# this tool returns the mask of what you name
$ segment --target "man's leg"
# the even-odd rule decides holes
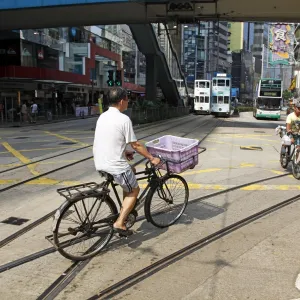
[[[128,192],[124,191],[124,199],[122,207],[120,213],[119,217],[114,224],[114,227],[117,228],[121,229],[126,230],[125,223],[126,219],[129,214],[133,209],[135,205],[140,189],[138,186],[137,188],[133,188],[131,192]]]

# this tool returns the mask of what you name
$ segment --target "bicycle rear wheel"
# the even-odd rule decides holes
[[[77,261],[88,259],[98,254],[106,245],[110,240],[113,234],[113,230],[112,225],[118,214],[116,206],[112,199],[109,196],[105,195],[98,198],[90,196],[86,198],[68,202],[56,213],[53,234],[54,242],[57,247],[57,250],[66,258]]]
[[[187,205],[189,197],[189,191],[188,186],[184,178],[178,175],[173,175],[173,174],[163,179],[155,188],[151,188],[147,195],[145,203],[145,214],[148,220],[155,226],[160,228],[164,228],[174,224],[182,215]]]

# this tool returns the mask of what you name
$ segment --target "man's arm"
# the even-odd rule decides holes
[[[288,133],[292,131],[291,124],[292,122],[291,115],[288,115],[287,119],[286,120],[286,125],[287,131]]]
[[[157,165],[160,163],[160,159],[152,156],[142,144],[138,141],[134,142],[132,142],[130,143],[132,148],[141,155],[148,159],[152,164]]]

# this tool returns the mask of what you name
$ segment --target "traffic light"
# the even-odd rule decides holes
[[[114,86],[113,73],[114,73],[113,70],[109,70],[108,72],[108,76],[107,85],[111,87]]]
[[[121,70],[117,70],[116,72],[116,76],[115,85],[118,86],[122,86],[122,72]]]

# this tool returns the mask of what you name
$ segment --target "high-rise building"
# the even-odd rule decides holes
[[[252,49],[254,41],[254,23],[246,22],[244,24],[244,30],[243,37],[244,35],[243,42],[243,49],[246,51],[252,51]]]
[[[227,22],[202,22],[199,24],[187,25],[183,25],[182,30],[182,48],[181,55],[182,69],[185,74],[187,80],[188,86],[193,87],[194,81],[196,79],[210,79],[215,71],[223,72],[229,72],[230,68],[228,60],[228,27]]]

